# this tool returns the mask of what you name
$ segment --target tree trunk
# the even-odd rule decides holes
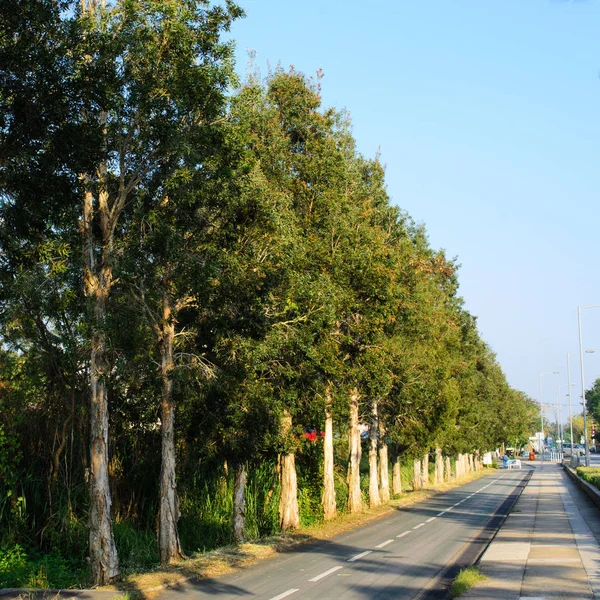
[[[369,430],[370,445],[369,452],[369,500],[371,509],[381,505],[379,490],[379,479],[377,455],[378,445],[378,425],[377,400],[373,400],[372,419]]]
[[[442,484],[444,479],[443,474],[444,468],[442,452],[441,448],[438,445],[435,450],[435,485]]]
[[[360,465],[362,452],[359,425],[359,412],[358,408],[359,398],[358,390],[354,390],[351,395],[350,400],[349,448],[349,455],[348,474],[347,478],[348,484],[348,512],[353,513],[362,512],[362,497],[360,485]]]
[[[468,456],[468,468],[469,472],[473,472],[474,470],[473,454],[469,453]]]
[[[445,456],[445,471],[444,478],[446,482],[450,482],[452,478],[451,465],[451,461],[449,456]]]
[[[420,459],[414,459],[413,468],[413,491],[422,490],[422,467]]]
[[[330,520],[336,518],[336,499],[334,475],[333,429],[333,422],[331,410],[332,398],[329,387],[326,392],[325,423],[324,454],[324,474],[323,472],[324,481],[322,501],[324,520]]]
[[[245,494],[247,477],[244,461],[236,462],[234,473],[233,509],[232,526],[232,543],[238,545],[245,543]]]
[[[396,454],[393,466],[392,483],[392,490],[394,495],[399,495],[402,493],[401,470],[401,462],[400,455]]]
[[[280,526],[283,531],[299,528],[299,515],[297,485],[297,477],[295,463],[295,454],[291,452],[281,455],[281,470],[280,477],[281,487],[279,509],[279,522]],[[283,434],[288,436],[292,426],[292,416],[285,410],[281,424]]]
[[[379,424],[379,476],[380,498],[382,503],[387,504],[390,500],[389,475],[389,470],[388,447],[385,438],[385,428],[380,419]]]
[[[99,264],[96,264],[96,249],[94,241],[94,202],[92,192],[86,191],[84,195],[82,226],[84,241],[84,289],[92,304],[92,325],[90,367],[90,389],[91,395],[90,418],[90,494],[89,517],[89,544],[91,580],[94,585],[108,585],[119,576],[117,553],[113,535],[111,509],[112,504],[109,484],[108,463],[108,402],[106,380],[108,375],[107,346],[104,328],[106,313],[106,304],[112,284],[112,272],[110,261],[112,239],[108,222],[106,176],[104,168],[104,176],[100,181],[99,202],[100,220],[103,240]]]
[[[422,486],[426,489],[430,487],[429,470],[429,453],[427,453],[423,456],[422,465]]]
[[[178,532],[177,525],[180,514],[176,480],[176,461],[174,425],[175,410],[173,398],[173,382],[172,377],[174,366],[173,351],[175,324],[173,318],[170,300],[166,292],[163,297],[163,310],[160,340],[162,387],[161,420],[162,451],[159,520],[159,547],[160,561],[162,565],[168,565],[171,561],[183,558]]]
[[[456,458],[455,466],[456,474],[456,479],[457,479],[461,478],[463,474],[462,471],[463,465],[462,454],[458,454]]]

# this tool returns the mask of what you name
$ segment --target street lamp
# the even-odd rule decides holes
[[[561,399],[561,388],[565,387],[569,387],[574,384],[566,384],[568,385],[562,384],[558,384],[558,395],[557,399],[558,409],[558,418],[561,443],[561,451],[565,452],[564,451],[564,430],[562,422]],[[570,400],[570,388],[568,396]],[[573,442],[571,439],[571,445]]]
[[[568,378],[568,386],[569,408],[570,427],[571,447],[571,455],[572,457],[574,452],[573,427],[572,401],[571,398],[571,388],[573,384],[571,384],[570,365],[570,357],[572,353],[567,353]]]
[[[540,402],[541,428],[541,461],[543,465],[544,459],[544,431],[543,408],[543,397],[542,376],[550,374],[555,375],[559,374],[559,371],[555,371],[551,372],[539,373],[539,380]]]
[[[590,305],[578,307],[578,324],[579,336],[580,358],[581,377],[582,395],[583,404],[584,424],[585,452],[585,465],[589,467],[590,463],[589,448],[587,432],[587,410],[585,396],[584,360],[584,354],[582,336],[581,315],[581,311],[584,309],[595,308],[600,307],[600,303],[595,305]]]

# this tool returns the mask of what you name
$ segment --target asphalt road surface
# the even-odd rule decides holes
[[[485,477],[407,508],[401,508],[379,520],[331,539],[308,544],[222,578],[192,581],[179,588],[167,590],[159,595],[160,600],[171,600],[188,598],[201,599],[236,600],[251,598],[266,600],[333,599],[353,600],[376,599],[408,599],[431,600],[445,597],[449,584],[461,566],[472,564],[484,550],[525,485],[531,471],[525,464],[522,470],[498,470]]]

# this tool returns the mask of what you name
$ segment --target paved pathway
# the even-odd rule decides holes
[[[589,502],[570,480],[560,465],[547,463],[542,467],[537,463],[531,479],[496,537],[479,562],[481,571],[488,579],[470,590],[464,597],[469,600],[534,600],[559,599],[586,600],[600,597],[600,514],[597,508]]]

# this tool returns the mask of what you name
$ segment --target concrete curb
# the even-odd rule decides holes
[[[575,470],[563,463],[563,468],[569,476],[576,484],[588,497],[596,506],[596,507],[600,509],[600,490],[590,484],[578,476]]]

